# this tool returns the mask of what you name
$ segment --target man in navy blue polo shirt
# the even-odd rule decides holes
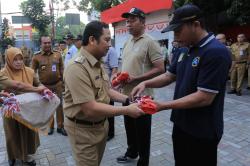
[[[168,27],[163,30],[163,32],[174,31],[175,39],[180,42],[189,47],[188,51],[181,52],[172,64],[166,73],[152,79],[143,82],[133,89],[131,95],[134,96],[140,95],[145,88],[159,88],[170,84],[176,80],[174,100],[163,102],[157,102],[158,110],[160,111],[168,109],[172,109],[171,120],[174,123],[172,136],[175,161],[175,166],[215,166],[217,163],[217,147],[223,133],[223,112],[225,92],[227,77],[231,64],[230,54],[227,48],[216,40],[213,34],[206,32],[204,25],[204,21],[201,10],[196,6],[189,4],[181,7],[175,10],[173,18]]]

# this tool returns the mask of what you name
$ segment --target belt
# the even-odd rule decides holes
[[[240,62],[236,62],[234,63],[239,64],[248,63],[246,61],[242,61]]]
[[[85,121],[87,120],[82,120],[74,118],[71,118],[66,116],[69,120],[78,124],[82,124],[91,126],[96,125],[103,123],[106,119],[106,118],[100,121],[95,122]]]
[[[62,80],[58,80],[58,81],[52,83],[46,84],[48,83],[43,83],[42,81],[42,84],[46,86],[47,84],[49,86],[54,85],[61,81]]]

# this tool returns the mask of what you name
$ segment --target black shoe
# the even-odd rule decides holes
[[[250,87],[249,86],[245,89],[250,90]]]
[[[108,136],[107,141],[109,141],[114,138],[114,134],[113,136]]]
[[[11,160],[8,160],[9,166],[14,166],[16,161],[15,159]]]
[[[117,158],[117,162],[120,163],[126,163],[130,162],[135,159],[137,158],[137,156],[135,157],[130,157],[126,155],[122,156],[121,156]]]
[[[231,90],[227,92],[229,93],[227,94],[236,94],[236,90]]]
[[[242,95],[241,91],[240,91],[236,92],[237,97],[238,96],[241,96]]]
[[[50,128],[48,134],[48,135],[52,135],[54,132],[54,128]]]
[[[29,162],[25,161],[27,162],[23,162],[24,165],[31,166],[36,166],[36,162],[37,161],[33,160]]]
[[[65,136],[67,136],[67,133],[65,129],[63,128],[57,128],[57,132]]]

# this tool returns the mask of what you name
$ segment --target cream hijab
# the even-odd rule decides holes
[[[6,62],[5,66],[2,71],[3,71],[4,74],[9,77],[9,79],[15,80],[18,81],[32,85],[33,83],[34,72],[31,68],[27,67],[23,64],[22,68],[19,70],[14,69],[13,65],[14,59],[17,55],[21,55],[23,58],[23,55],[20,49],[15,47],[12,47],[6,50]]]

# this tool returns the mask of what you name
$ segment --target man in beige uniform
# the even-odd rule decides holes
[[[128,39],[124,46],[123,50],[122,59],[122,71],[128,72],[130,76],[130,81],[124,85],[123,90],[123,94],[129,95],[134,87],[143,81],[151,78],[164,72],[165,71],[163,57],[161,53],[161,49],[158,43],[153,40],[149,35],[145,34],[145,13],[141,10],[137,8],[133,8],[127,13],[122,14],[122,18],[123,17],[127,19],[127,26],[129,31],[132,36]],[[139,154],[139,159],[137,163],[138,166],[148,166],[149,162],[150,152],[151,124],[152,115],[146,115],[140,117],[136,119],[126,116],[124,118],[126,132],[127,138],[127,143],[128,147],[125,155],[121,156],[117,158],[117,162],[124,163],[130,161],[129,158],[136,158]],[[143,95],[148,95],[153,96],[153,89],[147,89]]]
[[[63,86],[63,73],[64,67],[62,57],[60,53],[51,49],[51,38],[47,36],[43,36],[42,38],[41,36],[41,45],[42,51],[36,53],[32,60],[32,67],[36,73],[37,71],[38,73],[39,79],[41,83],[47,87],[52,91],[61,99],[62,99]],[[56,111],[57,131],[59,133],[67,137],[67,133],[64,129],[64,118],[62,106],[61,102]],[[50,127],[49,135],[53,134],[54,130],[54,117],[52,123]]]
[[[246,69],[247,65],[248,58],[250,55],[250,45],[248,42],[244,42],[245,38],[245,35],[243,34],[239,34],[237,37],[237,43],[235,43],[231,46],[232,54],[233,65],[234,65],[231,72],[231,91],[227,92],[230,94],[232,94],[236,93],[236,95],[241,96],[241,90],[243,82]]]
[[[31,58],[32,57],[31,54],[31,50],[29,49],[24,45],[21,47],[22,54],[23,52],[24,62],[25,66],[29,66],[28,67],[30,66]]]
[[[110,32],[107,24],[97,21],[92,21],[85,28],[83,36],[83,45],[78,55],[75,60],[70,61],[64,73],[65,89],[64,102],[65,124],[65,128],[68,134],[73,151],[73,153],[77,166],[96,166],[100,165],[106,143],[108,128],[106,117],[115,116],[123,114],[132,116],[133,117],[137,117],[144,114],[142,110],[139,109],[137,103],[126,107],[109,105],[110,99],[111,97],[114,101],[130,103],[128,96],[120,94],[109,87],[109,78],[104,69],[101,60],[106,54],[110,46]]]

